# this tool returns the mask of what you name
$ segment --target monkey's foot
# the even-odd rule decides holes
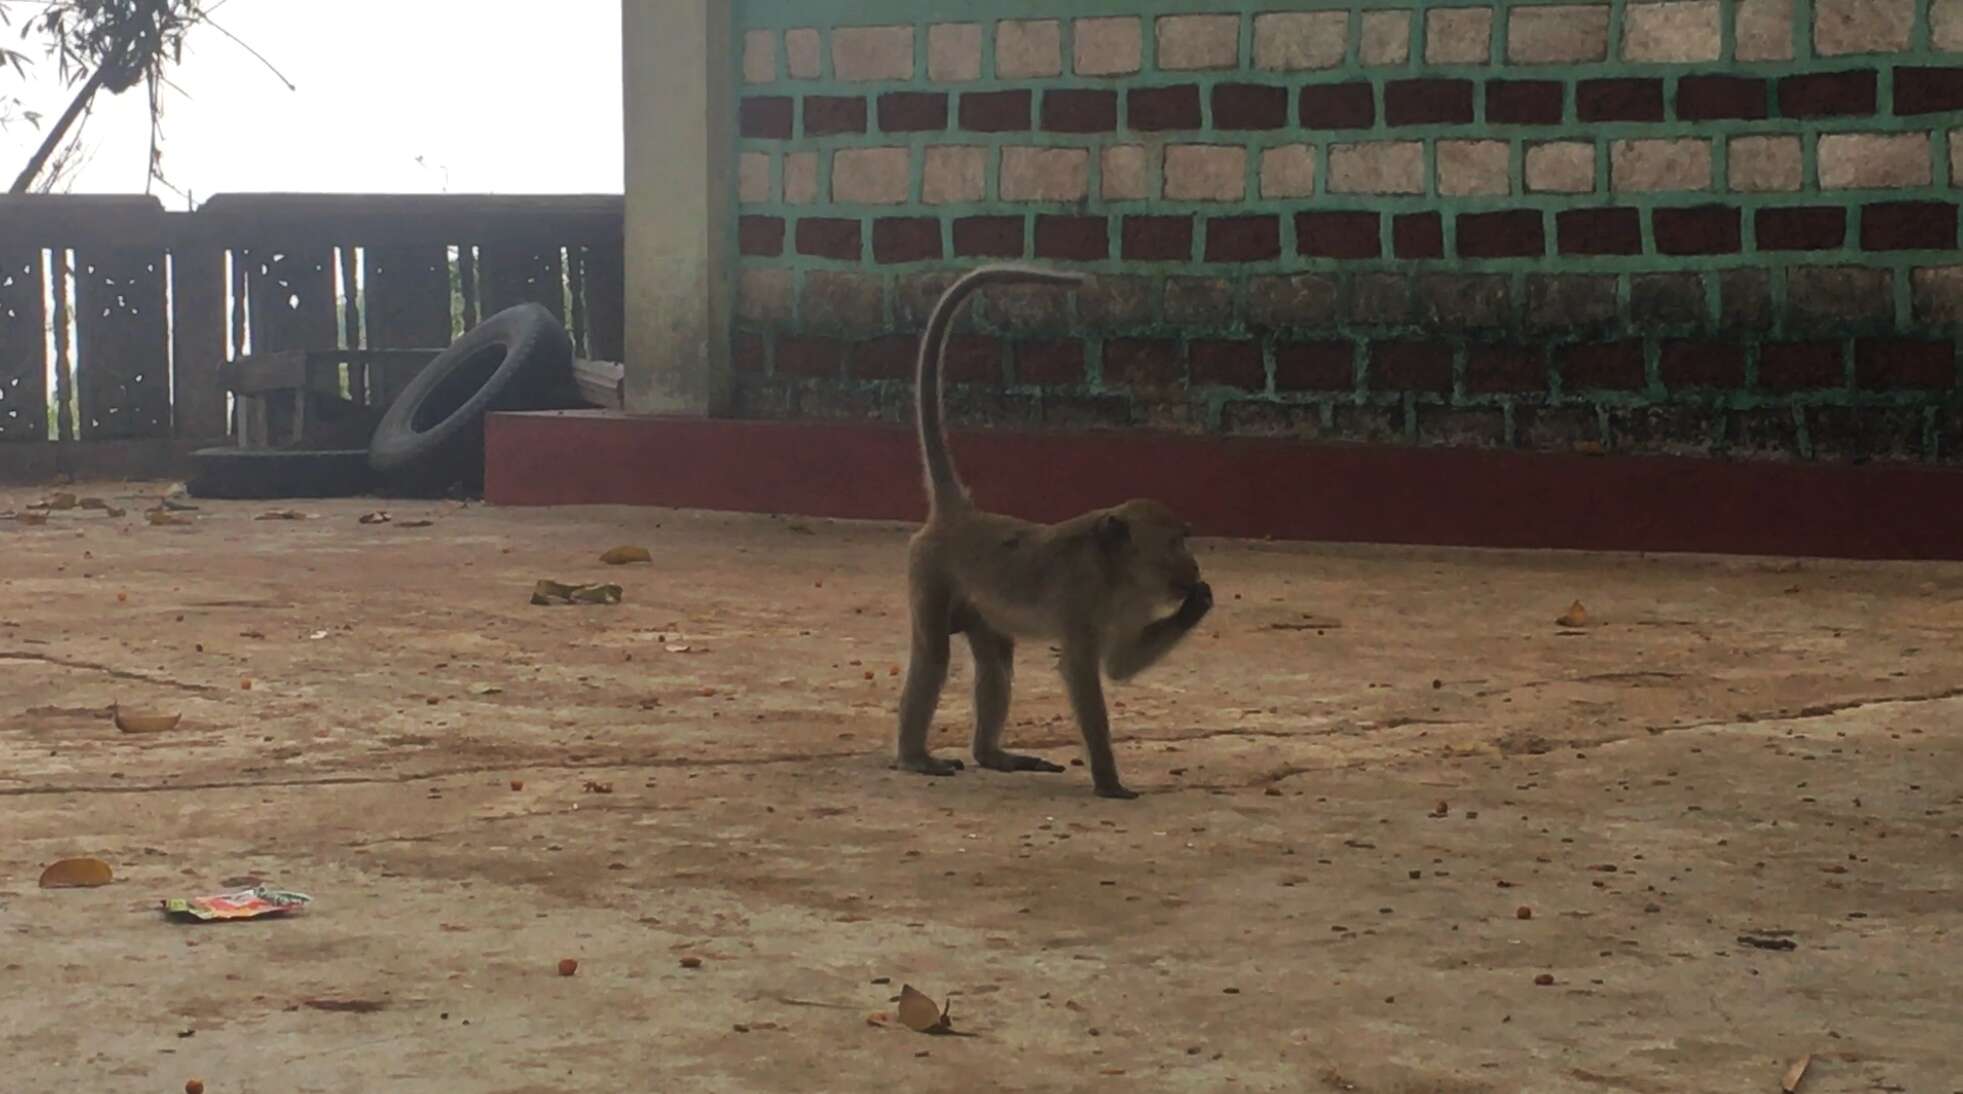
[[[976,754],[976,761],[979,766],[986,769],[1003,772],[1026,772],[1059,773],[1066,771],[1064,767],[1035,756],[1002,751],[989,754]]]
[[[932,776],[951,776],[965,768],[963,762],[957,759],[940,759],[928,753],[917,757],[903,757],[897,761],[896,766],[901,769]]]
[[[1095,786],[1095,791],[1098,796],[1106,798],[1125,800],[1135,799],[1141,796],[1136,792],[1131,790],[1114,780],[1107,783],[1100,783]]]

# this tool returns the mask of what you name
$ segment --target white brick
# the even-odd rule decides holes
[[[1152,197],[1150,185],[1150,152],[1143,144],[1110,145],[1102,150],[1100,167],[1102,196],[1108,200],[1145,200]]]
[[[1326,12],[1296,12],[1259,14],[1254,19],[1254,65],[1263,70],[1298,70],[1331,68],[1341,64],[1344,58],[1348,34],[1349,13],[1340,11]]]
[[[1086,198],[1088,191],[1089,151],[1081,148],[1008,147],[1002,150],[1000,197],[1011,201],[1074,201]]]
[[[1239,201],[1245,196],[1246,150],[1240,146],[1206,145],[1174,145],[1166,147],[1164,170],[1166,198],[1170,200],[1203,201]]]
[[[971,82],[979,79],[981,71],[981,27],[977,24],[933,24],[928,31],[928,60],[929,78],[936,82]]]
[[[821,37],[819,31],[813,28],[793,28],[785,33],[786,60],[788,74],[794,79],[815,79],[821,75]]]
[[[1596,149],[1592,143],[1564,141],[1528,145],[1524,163],[1526,184],[1529,191],[1575,193],[1591,192],[1594,188],[1596,171]]]
[[[1640,62],[1678,63],[1712,61],[1720,57],[1722,8],[1718,0],[1667,0],[1663,2],[1630,3],[1624,9],[1622,53],[1625,60]]]
[[[1188,70],[1233,68],[1239,64],[1239,37],[1240,15],[1205,14],[1162,16],[1156,21],[1155,32],[1158,68],[1169,70]]]
[[[1602,60],[1606,58],[1610,8],[1605,4],[1514,7],[1509,10],[1507,36],[1507,60],[1517,63],[1565,63]]]
[[[1814,0],[1814,42],[1816,52],[1823,56],[1897,52],[1908,49],[1916,11],[1916,0]]]
[[[1313,196],[1316,170],[1314,150],[1307,144],[1294,144],[1267,149],[1262,154],[1260,168],[1260,189],[1262,198],[1296,198]]]
[[[944,204],[982,201],[986,195],[988,152],[987,148],[971,146],[931,146],[924,151],[922,201],[929,204]]]
[[[1930,138],[1922,133],[1888,134],[1823,134],[1819,139],[1817,153],[1820,186],[1827,189],[1870,188],[1893,188],[1931,185],[1932,163]]]
[[[768,202],[771,197],[771,158],[768,154],[746,152],[738,155],[739,202],[746,204],[757,204]]]
[[[818,153],[808,151],[787,153],[784,160],[784,200],[791,205],[807,205],[815,203],[818,197]]]
[[[1503,195],[1510,192],[1510,150],[1507,142],[1494,140],[1443,140],[1438,142],[1436,152],[1439,193],[1446,196]]]
[[[1951,52],[1963,52],[1963,0],[1932,0],[1930,12],[1931,34],[1935,49]]]
[[[746,83],[755,84],[773,82],[777,73],[776,40],[775,32],[766,29],[747,31],[744,36],[742,67],[743,78]]]
[[[1062,38],[1060,21],[1052,19],[1038,20],[1004,20],[997,25],[995,60],[996,76],[1006,79],[1020,79],[1054,77],[1062,73]]]
[[[1425,61],[1431,64],[1484,64],[1489,60],[1493,13],[1492,8],[1471,7],[1467,8],[1434,8],[1427,13],[1425,28]]]
[[[1142,25],[1138,16],[1080,18],[1073,23],[1073,60],[1075,74],[1091,76],[1127,75],[1140,71],[1142,64]]]
[[[908,199],[909,152],[904,148],[848,148],[834,152],[832,163],[832,200],[844,204],[900,204]]]
[[[841,80],[860,82],[911,79],[914,73],[914,31],[912,26],[880,26],[876,27],[843,27],[832,30],[832,61],[834,77]]]
[[[1367,11],[1362,14],[1358,57],[1365,66],[1404,65],[1409,60],[1412,12],[1395,10],[1383,11]]]
[[[1331,145],[1329,155],[1329,191],[1339,193],[1392,193],[1419,194],[1425,191],[1423,144],[1417,141],[1375,142]]]
[[[1794,0],[1736,0],[1734,57],[1741,61],[1790,60],[1793,56]]]
[[[1705,190],[1711,187],[1712,150],[1709,141],[1685,137],[1685,139],[1639,139],[1613,141],[1610,146],[1611,182],[1614,190],[1644,192],[1679,190]]]
[[[1802,145],[1799,137],[1788,135],[1733,136],[1728,142],[1727,157],[1730,188],[1744,192],[1782,192],[1799,190],[1802,184]]]

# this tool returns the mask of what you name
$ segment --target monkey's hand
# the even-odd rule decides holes
[[[1202,581],[1195,584],[1187,594],[1174,617],[1179,626],[1189,629],[1199,623],[1210,611],[1213,605],[1213,595],[1209,585]]]

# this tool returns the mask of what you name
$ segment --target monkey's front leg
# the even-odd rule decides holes
[[[937,619],[932,611],[917,612],[908,667],[900,703],[897,742],[897,765],[903,769],[935,776],[948,776],[964,768],[962,761],[940,759],[931,754],[927,741],[932,719],[948,673],[950,644],[943,612]]]
[[[1135,799],[1139,795],[1124,786],[1119,777],[1111,742],[1107,712],[1098,669],[1099,661],[1095,639],[1088,634],[1074,639],[1066,637],[1060,665],[1069,697],[1085,743],[1096,793],[1103,798]]]
[[[1195,585],[1174,615],[1151,623],[1132,634],[1111,637],[1111,645],[1104,658],[1105,672],[1115,680],[1126,680],[1161,660],[1208,614],[1213,604],[1211,589],[1204,581]]]

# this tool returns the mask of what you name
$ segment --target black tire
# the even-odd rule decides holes
[[[192,452],[192,473],[185,486],[193,497],[215,499],[331,498],[356,496],[373,490],[376,480],[365,449],[327,450],[256,449],[243,450],[232,447],[215,447]]]
[[[466,493],[482,490],[485,416],[494,411],[572,409],[588,405],[580,398],[571,367],[574,348],[564,328],[544,306],[529,302],[509,308],[484,320],[424,367],[389,407],[371,438],[367,461],[391,493],[434,496],[460,488]]]

